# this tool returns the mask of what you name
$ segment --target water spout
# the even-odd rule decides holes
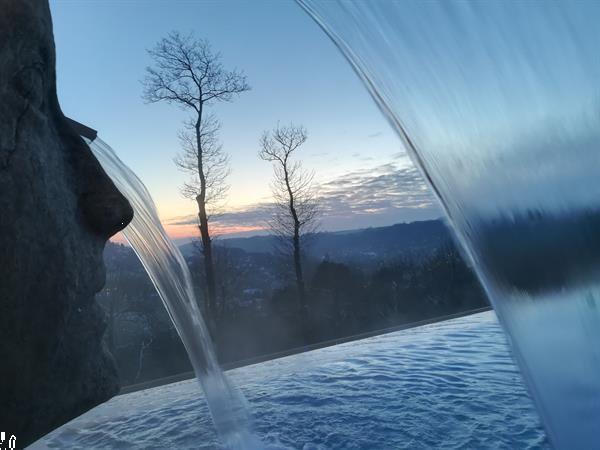
[[[258,449],[262,447],[258,439],[251,434],[251,420],[244,397],[229,381],[219,366],[208,330],[196,301],[189,270],[183,257],[168,237],[160,222],[152,198],[139,178],[119,159],[111,148],[99,138],[88,142],[94,154],[120,191],[130,201],[135,213],[133,220],[123,233],[137,255],[151,279],[185,347],[197,377],[202,387],[218,434],[225,448],[233,450]]]
[[[591,1],[545,3],[490,1],[486,2],[346,1],[297,0],[345,55],[395,130],[441,202],[464,249],[473,264],[510,339],[514,355],[527,382],[553,446],[566,449],[596,449],[600,419],[600,282],[600,177],[600,116],[598,107],[600,60],[597,56],[600,39],[600,3]]]

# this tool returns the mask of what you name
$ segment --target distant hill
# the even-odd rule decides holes
[[[326,257],[341,261],[367,260],[384,260],[401,256],[419,255],[428,254],[440,245],[450,239],[450,230],[441,219],[399,224],[383,227],[334,232],[323,232],[310,235],[308,253],[311,257],[320,259]],[[271,235],[224,239],[215,241],[215,245],[244,250],[249,253],[273,253],[277,238]],[[188,255],[195,250],[194,244],[190,243],[180,247],[183,254]]]

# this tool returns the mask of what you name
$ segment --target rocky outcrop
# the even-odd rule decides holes
[[[4,432],[16,435],[19,448],[32,442],[58,426],[118,393],[118,379],[112,359],[101,343],[105,325],[101,311],[94,301],[94,295],[104,284],[102,253],[106,240],[130,221],[133,213],[128,203],[116,189],[88,148],[63,116],[56,97],[54,47],[50,12],[47,0],[0,0],[0,368],[0,424]]]

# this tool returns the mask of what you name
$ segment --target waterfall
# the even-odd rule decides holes
[[[197,377],[203,390],[218,434],[225,448],[232,450],[258,449],[262,447],[257,438],[250,433],[251,422],[246,403],[242,394],[233,387],[219,366],[208,330],[196,301],[189,270],[182,255],[167,236],[158,217],[152,198],[139,178],[119,159],[111,148],[98,137],[91,142],[87,141],[94,154],[121,193],[128,199],[135,213],[132,221],[123,233],[140,260],[158,292],[169,315],[185,347]]]
[[[600,8],[599,2],[464,2],[297,0],[334,42],[356,71],[438,197],[467,256],[477,272],[500,319],[553,446],[565,449],[596,449],[600,419],[600,129],[600,59],[598,55]]]

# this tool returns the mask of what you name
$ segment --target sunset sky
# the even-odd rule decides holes
[[[209,39],[215,51],[222,52],[224,67],[244,70],[252,89],[230,103],[220,104],[212,108],[222,122],[221,140],[225,151],[231,155],[230,193],[222,214],[214,225],[218,233],[254,232],[264,228],[270,194],[271,166],[257,157],[260,134],[280,122],[302,124],[308,129],[309,139],[298,154],[307,169],[314,170],[324,210],[322,230],[336,230],[376,226],[441,216],[440,212],[419,175],[410,162],[397,138],[346,61],[315,23],[292,1],[234,1],[118,0],[51,0],[57,51],[57,68],[59,97],[65,114],[98,130],[99,134],[142,179],[155,199],[161,217],[172,237],[183,238],[195,234],[195,204],[181,197],[179,189],[187,176],[178,171],[172,160],[179,150],[177,133],[187,114],[173,105],[144,103],[141,94],[145,67],[150,63],[146,50],[171,31],[194,32],[197,37]]]

